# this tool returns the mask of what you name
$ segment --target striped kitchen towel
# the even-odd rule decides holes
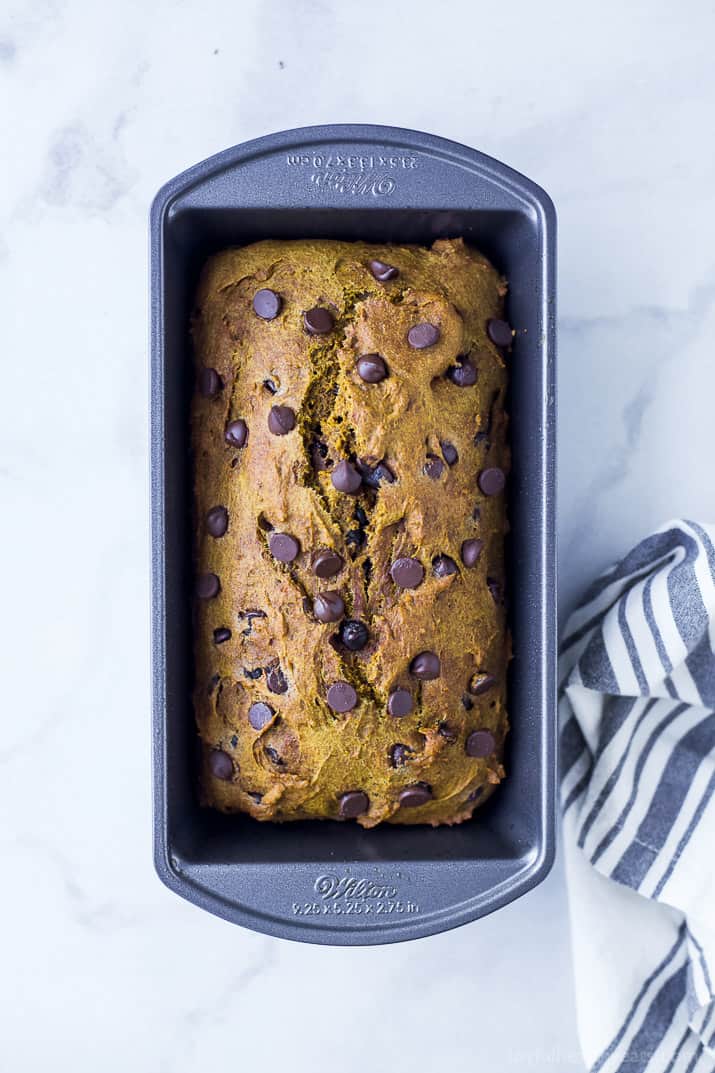
[[[583,1051],[590,1070],[611,1073],[713,1073],[715,1066],[715,615],[715,527],[676,520],[641,542],[621,563],[600,576],[568,621],[561,648],[561,798],[575,968],[577,1014]]]

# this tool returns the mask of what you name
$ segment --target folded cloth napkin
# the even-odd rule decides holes
[[[715,590],[715,527],[676,520],[641,542],[625,559],[598,579],[568,621],[561,648],[561,799],[575,969],[577,1011],[582,1048],[590,1070],[608,1073],[713,1073],[715,1062]]]

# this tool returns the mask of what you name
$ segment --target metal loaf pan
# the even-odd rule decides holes
[[[344,945],[395,942],[435,933],[481,917],[534,887],[549,871],[554,854],[556,772],[554,463],[555,213],[549,197],[529,180],[494,160],[461,145],[418,132],[378,126],[337,125],[282,132],[232,148],[201,163],[168,182],[157,195],[151,213],[153,592],[153,739],[155,864],[161,880],[182,897],[224,918],[268,934],[312,942]],[[511,445],[509,579],[514,654],[509,681],[510,734],[506,759],[508,778],[472,821],[453,828],[386,826],[367,831],[352,823],[269,824],[199,809],[196,796],[195,731],[191,700],[191,487],[188,410],[193,380],[188,331],[190,304],[200,265],[213,250],[266,238],[333,238],[430,244],[435,238],[461,236],[486,254],[509,279],[508,316],[517,333],[511,359]]]

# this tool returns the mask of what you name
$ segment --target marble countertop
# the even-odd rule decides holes
[[[449,934],[388,948],[326,949],[281,942],[237,929],[182,902],[161,886],[151,867],[149,756],[147,388],[147,209],[164,179],[231,144],[277,129],[322,122],[379,122],[423,129],[473,145],[531,176],[551,193],[560,223],[560,587],[564,610],[590,577],[647,530],[676,513],[715,521],[715,483],[710,476],[715,380],[715,143],[709,135],[715,98],[712,3],[606,2],[596,5],[458,0],[444,6],[327,0],[266,0],[92,4],[87,0],[8,0],[0,14],[0,79],[5,146],[0,201],[3,378],[0,463],[3,509],[5,703],[0,758],[3,948],[0,988],[0,1068],[22,1073],[51,1068],[110,1073],[188,1073],[237,1063],[244,1069],[379,1071],[510,1069],[576,1073],[581,1068],[573,1007],[566,896],[560,863],[539,889],[491,917]]]

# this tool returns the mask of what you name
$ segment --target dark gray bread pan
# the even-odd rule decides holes
[[[502,164],[462,145],[418,132],[381,126],[337,125],[281,132],[226,150],[172,179],[158,193],[151,211],[151,402],[153,614],[153,741],[155,865],[161,880],[182,897],[228,920],[271,935],[328,944],[386,943],[429,935],[481,917],[536,886],[548,873],[554,854],[556,761],[555,737],[556,583],[554,520],[555,466],[555,213],[550,199],[537,185]],[[511,729],[505,761],[508,777],[474,820],[453,828],[383,826],[368,832],[351,823],[260,824],[247,817],[227,817],[199,807],[196,789],[196,736],[192,707],[191,591],[191,484],[188,417],[193,378],[188,327],[192,296],[202,262],[215,250],[267,238],[333,238],[430,244],[435,238],[460,236],[486,254],[510,282],[507,315],[517,332],[511,359],[510,413],[513,466],[509,484],[508,574],[514,655],[508,680]]]

